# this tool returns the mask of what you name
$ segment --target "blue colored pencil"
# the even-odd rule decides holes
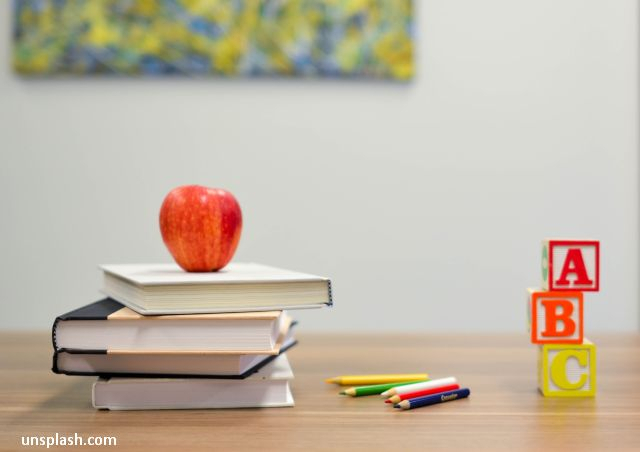
[[[394,405],[394,408],[399,408],[405,410],[441,403],[455,400],[468,397],[471,391],[467,388],[463,388],[461,389],[453,390],[431,395],[404,400]]]

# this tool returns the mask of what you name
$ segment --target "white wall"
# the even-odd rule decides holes
[[[450,330],[523,331],[525,287],[539,284],[539,241],[546,236],[592,237],[602,239],[602,293],[587,295],[586,331],[636,329],[638,325],[638,10],[633,0],[484,0],[418,0],[417,79],[409,86],[375,82],[81,79],[71,80],[21,80],[10,71],[10,2],[0,2],[0,247],[0,328],[48,328],[55,315],[97,299],[98,263],[169,261],[158,231],[157,214],[164,195],[174,186],[189,183],[226,187],[237,195],[244,210],[246,226],[236,258],[329,275],[334,278],[336,306],[331,310],[300,313],[301,330]]]

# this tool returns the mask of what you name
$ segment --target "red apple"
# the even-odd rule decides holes
[[[216,271],[222,268],[232,259],[240,238],[242,226],[242,214],[238,202],[230,192],[221,189],[192,185],[176,187],[165,198],[161,207],[159,219],[162,238],[177,264],[185,270],[191,272],[201,272]]]

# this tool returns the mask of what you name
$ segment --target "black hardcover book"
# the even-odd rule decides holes
[[[295,323],[282,311],[267,312],[155,316],[142,316],[114,300],[107,298],[60,316],[55,320],[52,330],[54,353],[52,370],[56,373],[71,375],[121,376],[180,378],[190,377],[207,378],[229,378],[242,379],[252,374],[297,343],[292,336],[291,326]]]

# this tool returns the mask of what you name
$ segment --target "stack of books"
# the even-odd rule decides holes
[[[285,310],[322,307],[332,304],[330,279],[256,264],[235,263],[212,273],[186,273],[175,264],[133,265],[102,265],[106,298],[57,317],[53,326],[53,371],[60,374],[97,376],[98,380],[93,386],[93,407],[113,410],[263,407],[292,406],[294,402],[290,386],[293,373],[285,352],[296,344],[292,329],[295,323]]]

